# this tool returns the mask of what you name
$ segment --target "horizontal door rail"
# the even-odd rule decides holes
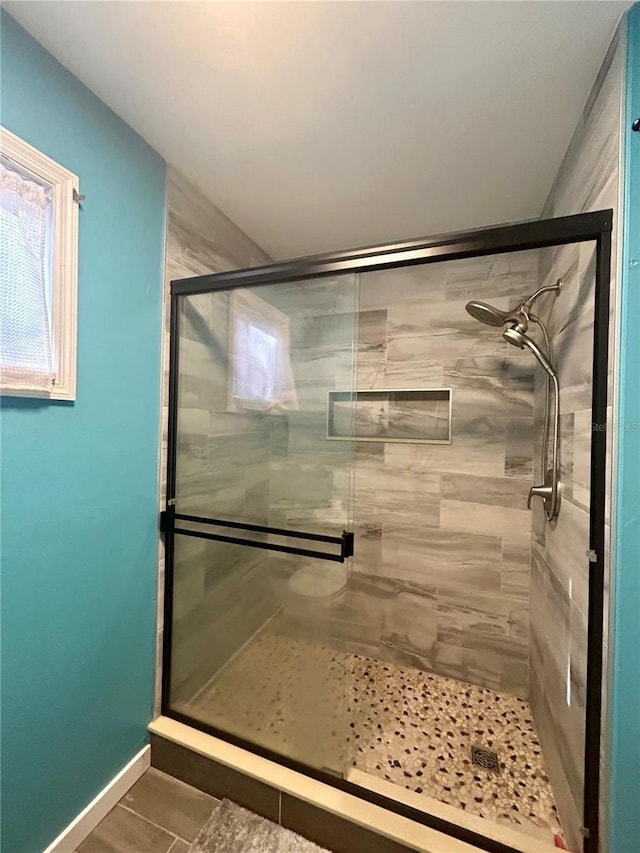
[[[173,533],[182,535],[242,545],[250,547],[286,553],[343,563],[349,554],[345,552],[349,549],[343,545],[340,553],[335,554],[259,541],[198,531],[176,528]],[[345,537],[353,539],[353,534],[345,532]]]
[[[322,535],[307,532],[295,531],[288,529],[218,519],[175,513],[174,519],[204,524],[209,524],[218,526],[278,535],[294,538],[305,539],[315,541],[325,542],[333,544],[342,544],[343,537]]]
[[[354,533],[344,530],[341,536],[330,536],[286,529],[190,515],[175,512],[172,506],[160,515],[162,532],[240,545],[342,563],[354,554]],[[175,527],[175,521],[182,521],[205,524],[301,539],[330,543],[340,546],[340,553],[332,553],[244,538],[203,531]]]

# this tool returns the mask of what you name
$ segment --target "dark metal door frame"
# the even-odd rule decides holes
[[[240,738],[171,710],[170,699],[174,537],[185,533],[175,528],[176,464],[179,358],[179,301],[182,296],[283,282],[303,281],[325,276],[439,262],[477,256],[500,254],[591,241],[596,244],[596,268],[593,347],[589,551],[585,557],[589,579],[584,781],[584,853],[599,853],[599,816],[603,614],[605,566],[605,536],[609,302],[610,298],[612,209],[547,220],[539,220],[313,256],[248,269],[176,280],[171,283],[168,457],[166,509],[162,519],[166,556],[162,690],[162,714],[253,752],[413,820],[493,853],[517,853],[517,849],[407,806]],[[341,553],[347,555],[350,547],[343,544]],[[219,523],[212,519],[201,519],[206,523]]]

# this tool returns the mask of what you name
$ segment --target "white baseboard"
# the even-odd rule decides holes
[[[77,848],[150,766],[151,746],[147,745],[135,755],[86,807],[60,834],[46,849],[43,853],[73,853]]]

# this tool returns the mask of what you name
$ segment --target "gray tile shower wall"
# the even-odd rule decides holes
[[[571,849],[582,850],[582,791],[584,776],[584,726],[586,683],[586,641],[588,600],[589,490],[591,440],[591,379],[595,261],[592,244],[545,250],[540,255],[541,281],[546,284],[562,278],[565,286],[558,298],[540,304],[540,314],[549,322],[561,391],[561,452],[563,503],[555,529],[546,524],[540,506],[534,512],[531,587],[531,685],[530,700],[561,817]],[[546,218],[613,207],[614,211],[610,340],[610,408],[612,404],[617,317],[616,310],[617,237],[620,227],[617,216],[621,174],[620,157],[625,29],[623,22],[610,48],[557,177],[543,214]],[[606,849],[607,734],[605,725],[601,766],[603,783],[601,816],[602,850]],[[536,461],[541,443],[543,408],[543,376],[537,376],[535,389]],[[616,435],[609,433],[607,461],[607,533],[610,520],[612,445]],[[607,697],[606,680],[608,604],[605,600],[605,672],[603,702],[606,714]],[[607,586],[611,563],[608,551],[605,555]],[[542,476],[538,465],[535,477]]]
[[[484,298],[504,307],[515,304],[538,287],[538,258],[535,251],[360,275],[356,388],[369,390],[452,387],[452,444],[358,443],[355,450],[355,560],[349,581],[351,602],[358,601],[357,608],[334,605],[313,614],[314,631],[340,648],[527,696],[529,685],[528,605],[530,562],[530,515],[525,506],[533,468],[533,361],[505,343],[497,330],[481,325],[464,311],[470,298]],[[316,501],[325,506],[325,520],[335,519],[335,492],[344,486],[354,461],[342,451],[342,466],[331,463],[343,444],[326,440],[326,388],[350,389],[353,382],[353,356],[346,331],[339,343],[326,335],[327,328],[349,328],[352,316],[331,316],[316,299],[302,335],[294,344],[294,371],[297,384],[313,395],[314,383],[324,391],[314,400],[318,426],[304,435],[305,448],[314,442],[314,464],[324,476],[298,480],[297,502],[300,510]],[[310,617],[302,624],[292,614],[288,630],[309,634]],[[290,523],[296,507],[289,506],[278,522]],[[287,465],[295,465],[295,447],[288,447]]]
[[[283,417],[272,417],[272,449],[270,487],[270,523],[275,526],[284,526],[331,535],[339,534],[349,523],[352,452],[349,443],[327,440],[327,415],[328,391],[338,389],[351,390],[354,386],[355,367],[354,342],[357,291],[353,274],[272,287],[265,290],[264,296],[289,318],[291,341],[291,363],[299,408]],[[300,566],[300,560],[286,561],[280,559],[276,562],[283,571],[289,561],[292,570]]]
[[[188,514],[266,524],[269,516],[269,458],[270,425],[267,416],[259,412],[228,411],[229,292],[222,292],[185,297],[181,317],[177,463],[176,484],[177,511]],[[179,537],[175,540],[172,693],[176,701],[192,697],[278,609],[266,573],[266,552],[226,543]]]
[[[384,582],[396,601],[402,603],[401,613],[385,614],[379,638],[378,656],[398,663],[411,662],[426,670],[526,696],[528,691],[528,610],[530,519],[525,505],[532,471],[533,433],[533,363],[503,341],[498,331],[481,325],[463,310],[467,300],[481,298],[502,306],[512,305],[536,288],[538,281],[538,254],[530,252],[394,270],[388,283],[385,270],[361,276],[361,315],[367,335],[359,339],[357,387],[362,388],[448,387],[452,389],[452,445],[376,444],[357,446],[355,476],[355,530],[377,525],[378,537],[369,543],[368,555],[361,560],[356,547],[355,571]],[[374,322],[381,346],[370,347]],[[370,569],[371,551],[377,554]],[[371,597],[372,608],[381,598]]]
[[[214,513],[222,507],[247,519],[265,520],[268,503],[268,425],[260,415],[226,413],[227,294],[191,298],[182,318],[182,378],[180,390],[180,444],[178,448],[178,492],[181,508]],[[258,552],[229,545],[182,538],[176,548],[174,650],[174,671],[183,694],[194,694],[271,613],[269,591],[261,583]],[[161,509],[164,505],[166,481],[166,435],[168,419],[169,283],[173,279],[269,263],[272,259],[171,167],[167,179],[167,219],[165,289],[165,325],[163,371],[163,431],[160,463]],[[161,542],[159,560],[158,632],[155,711],[159,713],[163,616],[164,555]],[[243,466],[232,465],[228,450],[233,443],[235,459],[242,458]],[[215,565],[223,561],[229,572],[223,577],[215,571]],[[232,618],[241,608],[244,619]],[[216,642],[210,633],[217,625]]]

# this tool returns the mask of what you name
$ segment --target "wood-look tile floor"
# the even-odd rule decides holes
[[[186,853],[219,801],[151,767],[137,782],[78,848],[76,853]]]

